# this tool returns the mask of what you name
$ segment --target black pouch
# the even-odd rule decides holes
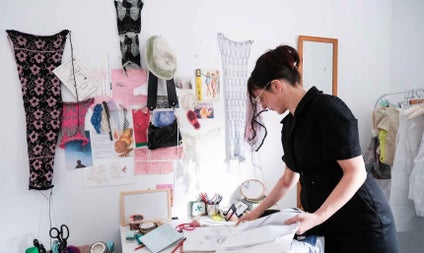
[[[178,125],[177,119],[175,119],[170,125],[161,127],[155,126],[150,122],[148,129],[148,141],[147,145],[150,150],[165,147],[170,147],[180,145],[182,140]],[[149,74],[148,91],[148,98],[147,105],[150,110],[151,111],[155,110],[157,105],[157,90],[158,78],[154,74],[150,72]],[[167,87],[168,97],[168,101],[169,107],[175,107],[178,103],[176,92],[175,84],[173,79],[166,81]]]
[[[148,148],[150,149],[154,149],[164,147],[170,147],[179,145],[181,140],[181,136],[178,127],[177,120],[175,119],[173,123],[167,126],[163,127],[158,127],[154,126],[151,122],[149,125],[148,132]]]

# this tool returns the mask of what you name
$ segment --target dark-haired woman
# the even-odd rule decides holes
[[[298,72],[299,56],[295,49],[285,44],[265,53],[259,57],[248,81],[248,90],[252,108],[262,107],[280,114],[289,112],[282,121],[282,134],[281,139],[284,151],[283,160],[286,166],[283,174],[267,197],[257,208],[241,217],[239,222],[255,219],[261,216],[264,211],[285,196],[288,191],[300,180],[301,188],[301,202],[305,212],[287,220],[285,224],[299,223],[297,234],[313,234],[325,236],[325,253],[342,252],[399,253],[399,248],[393,215],[384,195],[374,180],[366,171],[359,142],[357,120],[343,101],[335,96],[324,94],[314,86],[307,91],[302,88],[300,73]],[[252,116],[253,125],[258,114],[256,110]]]

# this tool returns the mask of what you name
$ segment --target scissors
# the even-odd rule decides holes
[[[66,252],[67,244],[67,240],[69,236],[69,229],[67,225],[63,224],[62,224],[59,229],[56,227],[52,227],[49,232],[50,237],[54,239],[57,239],[58,243],[58,252],[60,253],[64,253]]]

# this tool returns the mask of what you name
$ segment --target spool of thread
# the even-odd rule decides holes
[[[106,245],[103,241],[99,241],[94,243],[90,246],[90,252],[93,253],[105,253],[109,250],[108,249]]]
[[[139,226],[142,222],[144,218],[144,216],[140,214],[134,214],[129,216],[129,224],[130,230],[139,230]]]
[[[142,234],[146,234],[154,229],[158,227],[158,225],[156,223],[152,222],[144,222],[146,223],[141,223],[139,226],[140,231]]]

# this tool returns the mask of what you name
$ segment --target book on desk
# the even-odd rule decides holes
[[[166,223],[159,226],[153,230],[146,234],[140,237],[140,240],[144,245],[147,248],[153,253],[157,253],[171,246],[176,244],[185,238],[183,235],[184,234],[177,232],[170,224]]]

